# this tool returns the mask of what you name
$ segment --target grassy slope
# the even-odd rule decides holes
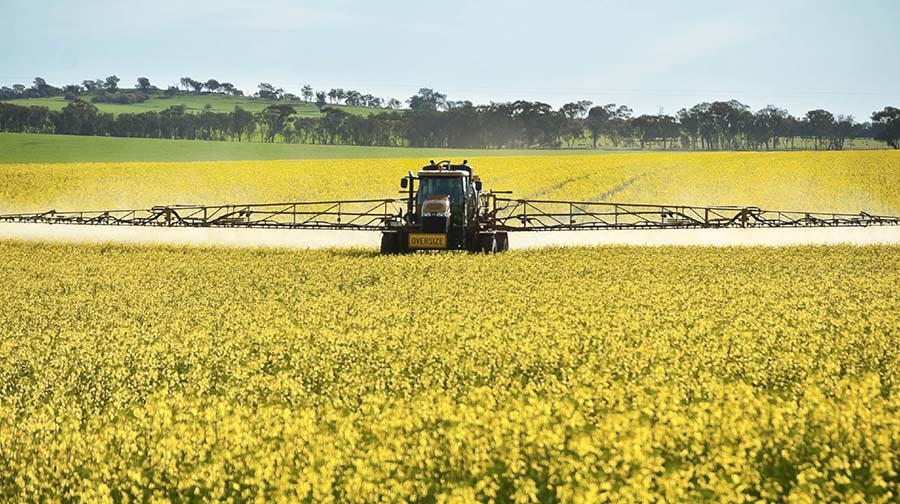
[[[234,142],[71,136],[64,135],[0,133],[0,163],[114,162],[121,161],[215,161],[238,160],[317,159],[394,158],[414,158],[423,159],[504,156],[588,155],[619,153],[659,152],[655,151],[615,150],[597,150],[582,148],[554,150],[478,149],[442,149],[418,148],[366,147],[323,145],[286,144],[282,143],[266,144],[255,142]],[[858,146],[865,151],[875,146]]]
[[[277,159],[394,158],[414,158],[429,159],[449,157],[455,159],[467,156],[552,155],[569,154],[598,154],[598,151],[578,150],[569,151],[549,150],[485,150],[471,149],[463,150],[441,149],[337,146],[290,144],[277,143],[273,144],[186,140],[172,140],[30,134],[0,133],[0,163],[59,162],[166,161],[266,160]]]
[[[137,113],[149,111],[160,111],[174,105],[185,105],[190,112],[201,112],[208,103],[214,112],[227,112],[232,111],[236,105],[251,111],[260,111],[272,103],[287,104],[294,106],[300,116],[319,116],[318,108],[312,103],[285,101],[276,102],[245,97],[233,97],[216,94],[208,94],[198,95],[190,93],[182,93],[172,98],[163,98],[155,96],[142,103],[128,104],[94,103],[100,111],[116,114],[125,113]],[[62,97],[10,100],[6,102],[22,106],[36,105],[45,106],[52,110],[61,110],[69,103]],[[337,106],[347,112],[361,114],[379,113],[383,109],[375,109],[360,107]],[[89,102],[89,97],[85,96],[81,99]]]

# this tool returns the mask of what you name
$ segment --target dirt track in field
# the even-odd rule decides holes
[[[153,228],[98,226],[79,226],[0,223],[0,239],[20,239],[32,241],[53,241],[99,243],[104,242],[214,246],[312,248],[345,247],[379,247],[380,235],[376,232],[347,231],[280,230]],[[518,249],[552,246],[634,245],[645,246],[678,245],[717,246],[741,246],[756,245],[775,246],[813,244],[900,244],[900,227],[887,227],[861,228],[755,229],[624,231],[573,231],[513,233],[510,237],[511,248]]]

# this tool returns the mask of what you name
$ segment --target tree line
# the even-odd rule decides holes
[[[588,145],[596,148],[602,139],[614,148],[705,150],[773,150],[801,148],[841,150],[862,138],[882,140],[895,149],[900,147],[900,109],[891,106],[872,113],[871,121],[859,123],[851,116],[836,115],[820,108],[798,117],[772,105],[756,111],[736,100],[699,103],[674,114],[636,115],[625,105],[610,104],[596,106],[588,100],[567,103],[556,109],[545,103],[520,100],[479,106],[467,101],[452,101],[444,94],[425,87],[406,101],[407,108],[400,110],[397,99],[387,103],[392,107],[367,115],[352,114],[330,105],[382,106],[385,101],[354,91],[333,90],[316,92],[306,85],[301,92],[305,101],[314,99],[321,113],[318,117],[300,117],[292,104],[280,102],[300,98],[262,82],[256,95],[273,102],[256,114],[237,106],[232,111],[191,113],[182,105],[173,105],[159,112],[109,114],[76,96],[62,111],[50,111],[45,107],[0,103],[0,131],[157,138],[250,141],[369,146],[405,146],[439,148],[552,148]],[[211,79],[202,83],[186,77],[180,83],[196,92],[225,93],[240,96],[234,86]],[[92,81],[94,96],[128,96],[118,89],[119,78],[112,76]],[[27,94],[52,97],[54,92],[73,92],[70,87],[54,88],[38,77]],[[133,92],[145,94],[161,92],[142,76]],[[163,93],[178,93],[170,88]]]
[[[63,96],[68,102],[86,96],[90,96],[89,101],[96,103],[140,103],[154,96],[161,98],[170,98],[176,96],[181,91],[198,95],[207,94],[218,94],[242,98],[246,94],[230,82],[221,82],[217,79],[197,80],[187,76],[180,79],[180,87],[170,86],[163,90],[152,84],[148,77],[138,77],[134,88],[120,89],[118,85],[121,80],[118,76],[112,75],[105,78],[90,79],[78,84],[71,84],[59,87],[48,84],[46,80],[37,76],[30,87],[20,84],[0,88],[0,100],[31,99]],[[265,82],[261,82],[251,97],[273,101],[303,101],[307,103],[317,103],[320,109],[328,104],[375,108],[399,109],[403,106],[400,101],[393,98],[386,99],[358,91],[333,88],[327,91],[316,91],[308,84],[302,86],[299,96]]]

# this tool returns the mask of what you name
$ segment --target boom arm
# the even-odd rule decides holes
[[[798,227],[835,227],[885,225],[900,225],[900,217],[872,215],[864,212],[853,214],[765,210],[755,207],[721,206],[704,207],[675,205],[630,204],[544,200],[514,199],[485,194],[483,205],[490,221],[494,222],[494,228],[503,231],[542,231],[565,230],[721,228]]]
[[[900,217],[873,215],[863,212],[851,214],[763,210],[757,207],[664,205],[517,199],[500,196],[507,193],[487,192],[481,195],[481,207],[477,221],[480,229],[506,232],[527,231],[717,228],[806,227],[834,227],[886,225],[900,225]],[[402,227],[408,223],[405,215],[415,194],[411,192],[409,198],[396,199],[348,200],[207,206],[199,205],[156,206],[148,209],[66,212],[25,213],[0,215],[0,222],[95,225],[190,227],[262,228],[383,231]]]
[[[58,224],[151,226],[180,227],[276,228],[295,229],[334,229],[379,231],[400,225],[405,200],[384,199],[380,200],[353,200],[209,206],[191,205],[156,206],[148,209],[95,211],[79,212],[50,212],[0,215],[0,222],[12,222]]]

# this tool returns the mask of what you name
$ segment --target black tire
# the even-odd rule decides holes
[[[509,247],[509,243],[508,234],[504,232],[500,232],[495,234],[496,246],[496,252],[503,252],[508,251]]]
[[[496,252],[497,250],[496,246],[497,244],[494,233],[484,234],[480,235],[479,239],[480,251],[486,254],[491,254]]]
[[[383,233],[381,241],[380,253],[383,255],[391,255],[399,253],[399,233]]]

